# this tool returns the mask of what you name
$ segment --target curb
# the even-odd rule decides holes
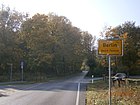
[[[5,85],[12,84],[23,83],[28,81],[15,81],[13,82],[0,82],[0,85]]]

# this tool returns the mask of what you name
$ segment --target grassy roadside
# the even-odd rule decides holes
[[[117,87],[118,86],[112,87],[112,105],[139,105],[140,101],[140,84],[136,84],[132,83],[127,86]],[[93,84],[89,84],[87,88],[86,99],[86,105],[108,105],[108,83],[102,80],[97,80],[99,81],[94,81],[94,83]]]
[[[42,77],[38,77],[40,78],[35,80],[29,81],[18,81],[4,82],[0,82],[0,86],[7,85],[25,85],[38,83],[42,83],[46,82],[44,83],[54,81],[62,80],[74,77],[75,76],[79,75],[79,71],[78,73],[66,75],[64,76],[60,76],[56,77],[58,76],[54,77],[52,76],[53,77],[48,77],[46,78]]]

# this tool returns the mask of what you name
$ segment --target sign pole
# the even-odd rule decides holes
[[[109,58],[109,105],[111,105],[111,66],[110,59],[110,55],[108,56]]]
[[[21,68],[22,70],[22,82],[23,80],[23,67]]]
[[[24,79],[23,74],[24,62],[22,61],[20,65],[21,65],[21,81],[25,80]]]
[[[98,54],[101,55],[107,55],[109,62],[108,60],[109,65],[108,69],[109,67],[109,93],[108,91],[109,99],[109,105],[111,105],[111,83],[112,85],[111,76],[111,61],[110,60],[112,55],[118,55],[122,56],[123,54],[123,40],[119,39],[120,40],[116,40],[110,39],[111,40],[107,39],[109,40],[99,40],[98,43]]]
[[[11,62],[10,66],[11,70],[10,71],[10,81],[12,81],[12,72],[13,64]]]

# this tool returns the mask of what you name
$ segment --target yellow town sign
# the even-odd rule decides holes
[[[101,55],[123,55],[123,41],[121,40],[98,40],[98,54]]]

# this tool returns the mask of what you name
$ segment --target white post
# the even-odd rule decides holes
[[[94,75],[92,75],[92,84],[94,80],[93,81]]]
[[[110,58],[110,54],[109,56],[109,105],[111,105],[111,69]]]

